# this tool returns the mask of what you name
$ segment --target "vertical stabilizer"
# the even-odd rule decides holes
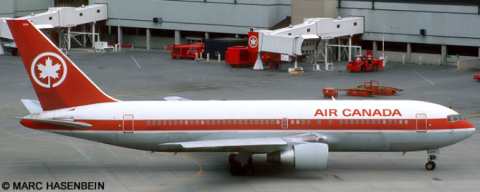
[[[98,103],[107,102],[116,102],[117,100],[107,95],[102,91],[65,55],[39,30],[33,24],[27,20],[7,20],[8,25],[12,34],[32,83],[43,110],[50,110]]]

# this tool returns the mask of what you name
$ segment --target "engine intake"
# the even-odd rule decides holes
[[[282,150],[278,150],[273,152],[267,153],[267,162],[285,165],[289,165],[293,166],[297,169],[303,170],[306,169],[310,170],[311,169],[326,169],[328,158],[328,145],[323,143],[306,143],[302,144],[294,145],[292,149]]]

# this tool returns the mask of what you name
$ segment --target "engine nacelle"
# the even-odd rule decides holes
[[[293,149],[289,149],[280,151],[280,150],[268,153],[267,154],[267,162],[285,165],[289,165],[293,166],[297,169],[308,169],[306,170],[315,169],[326,169],[328,157],[328,145],[323,143],[306,143],[302,144],[294,145]]]

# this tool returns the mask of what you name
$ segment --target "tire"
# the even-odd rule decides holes
[[[373,70],[374,71],[378,71],[378,65],[373,65],[372,71]]]
[[[428,170],[434,170],[436,167],[436,163],[434,161],[430,161],[426,163],[425,168]]]
[[[365,72],[366,71],[366,67],[363,65],[361,68],[361,72]]]
[[[237,155],[238,154],[233,154],[233,153],[229,155],[228,160],[231,166],[232,165],[233,165],[237,163],[235,159]]]

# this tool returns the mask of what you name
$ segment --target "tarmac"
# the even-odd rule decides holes
[[[42,191],[47,191],[45,187],[47,182],[103,182],[105,188],[97,191],[222,191],[296,191],[448,191],[480,191],[480,136],[478,132],[468,139],[451,146],[440,149],[436,170],[426,171],[427,151],[401,153],[385,152],[333,152],[329,154],[328,168],[321,171],[296,171],[292,168],[266,163],[266,155],[254,155],[256,175],[252,176],[231,176],[229,170],[228,153],[154,153],[129,149],[33,130],[24,127],[18,123],[18,118],[30,114],[19,99],[37,99],[20,57],[16,57],[6,54],[0,56],[0,183],[27,182],[39,182],[44,185]],[[418,100],[431,102],[451,107],[478,128],[480,124],[480,82],[472,78],[476,71],[457,72],[456,67],[431,64],[405,64],[388,62],[382,71],[355,73],[345,71],[346,62],[334,62],[334,71],[324,71],[314,72],[311,64],[298,63],[306,69],[304,74],[288,74],[286,69],[294,64],[284,64],[282,69],[255,71],[250,68],[233,68],[222,61],[196,61],[185,59],[171,59],[168,52],[156,50],[124,49],[120,52],[96,53],[91,49],[73,49],[68,52],[69,58],[99,87],[106,93],[120,100],[161,100],[168,96],[178,96],[195,100],[324,100],[322,89],[327,87],[350,88],[371,80],[378,80],[380,85],[401,88],[405,90],[393,96],[353,97],[341,92],[337,100]]]

